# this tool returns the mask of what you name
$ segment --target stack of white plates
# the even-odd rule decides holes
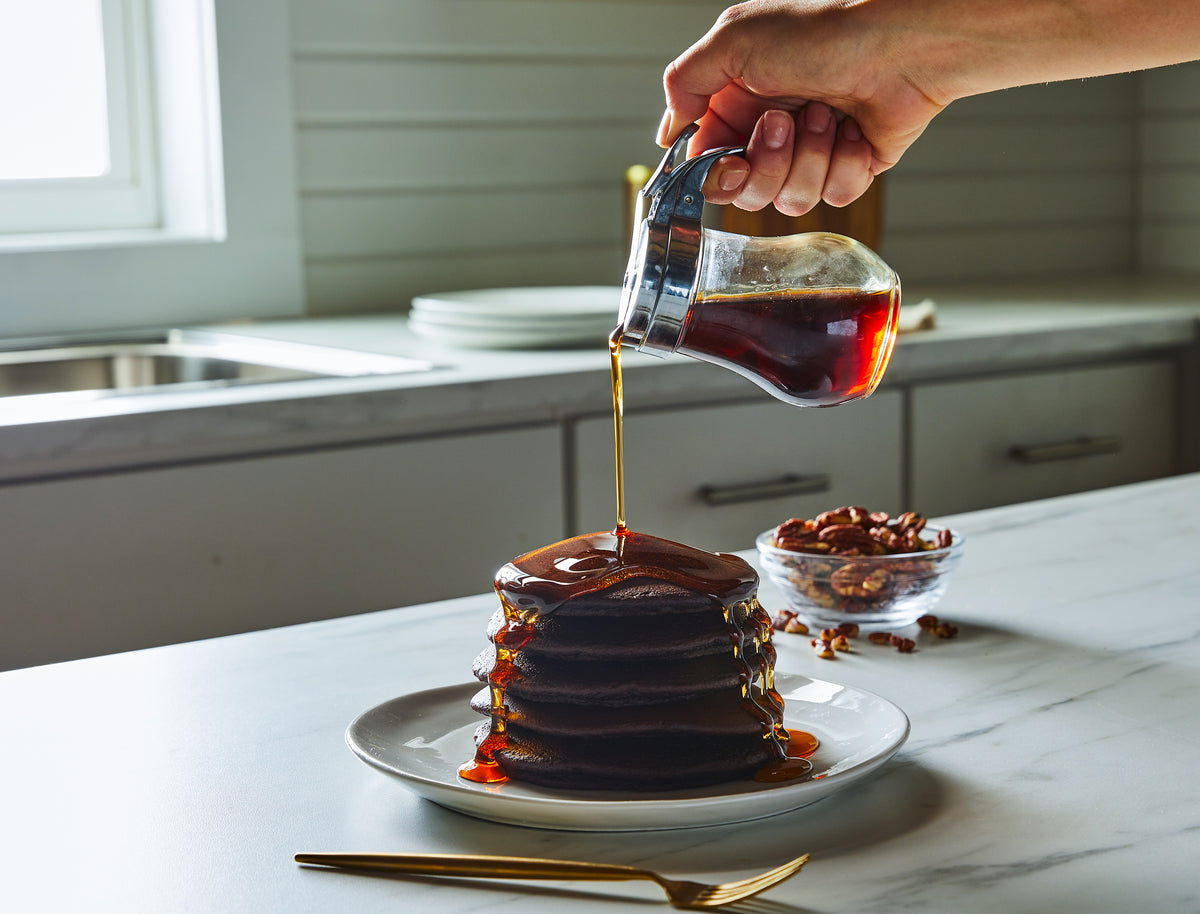
[[[617,323],[621,289],[616,286],[571,286],[488,289],[433,294],[414,298],[408,322],[416,334],[446,345],[473,348],[544,348],[592,344],[602,346]]]

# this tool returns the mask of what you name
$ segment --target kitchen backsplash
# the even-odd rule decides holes
[[[1139,121],[1138,246],[1139,265],[1144,269],[1193,274],[1200,273],[1200,63],[1143,73],[1138,76],[1140,117]]]
[[[310,313],[403,309],[420,292],[494,285],[618,282],[624,264],[622,202],[624,168],[660,157],[652,141],[662,109],[661,72],[667,61],[708,27],[726,3],[685,0],[291,0],[299,188]],[[1191,65],[1165,71],[1018,89],[957,102],[938,119],[887,179],[882,252],[910,283],[1137,269],[1200,271],[1200,69]]]
[[[883,246],[887,259],[908,280],[963,280],[1100,271],[1126,271],[1134,268],[1137,153],[1137,92],[1133,77],[1120,76],[1086,81],[1019,88],[960,100],[942,112],[888,176]]]

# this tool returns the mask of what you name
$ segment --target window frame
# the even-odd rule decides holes
[[[0,235],[157,227],[160,223],[159,186],[150,86],[147,0],[99,0],[102,26],[109,157],[109,169],[105,174],[89,177],[0,180]]]
[[[286,317],[304,313],[304,291],[297,193],[287,0],[146,0],[150,35],[150,64],[156,80],[151,100],[163,176],[160,224],[155,227],[0,236],[0,338],[221,322],[233,319]]]

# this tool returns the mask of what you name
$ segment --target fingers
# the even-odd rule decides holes
[[[848,117],[840,124],[822,191],[822,198],[831,205],[839,207],[847,205],[862,195],[870,185],[873,179],[872,167],[873,153],[871,145],[864,137],[856,121]]]
[[[794,122],[792,115],[785,111],[774,110],[767,112],[761,117],[747,146],[746,158],[750,167],[749,174],[733,202],[740,208],[750,211],[760,210],[770,204],[779,193],[789,175],[795,139]]]
[[[844,118],[839,125],[833,109],[820,103],[811,103],[795,114],[779,110],[766,111],[755,127],[744,158],[724,156],[711,167],[703,188],[706,200],[715,205],[732,204],[747,211],[757,211],[773,203],[781,213],[791,216],[802,216],[823,200],[833,206],[846,206],[863,194],[873,181],[873,150],[854,118]]]
[[[753,135],[762,116],[771,109],[785,110],[787,106],[757,97],[736,83],[726,87],[710,99],[708,111],[697,123],[698,129],[689,144],[689,153],[694,155],[706,150],[724,146],[745,145]]]
[[[713,31],[665,68],[663,80],[667,109],[659,130],[657,141],[660,146],[669,146],[687,125],[701,120],[708,113],[711,98],[735,82],[738,74],[728,55],[728,45],[713,40]],[[730,145],[732,140],[725,140],[714,145]]]
[[[773,203],[786,214],[805,211],[821,199],[841,207],[861,195],[877,175],[895,164],[931,121],[954,98],[931,84],[919,85],[877,52],[893,43],[881,39],[889,26],[863,10],[880,5],[782,0],[743,0],[720,14],[710,31],[668,66],[663,78],[667,109],[656,140],[668,147],[689,123],[699,127],[688,148],[690,156],[717,147],[747,144],[750,148],[742,165],[725,160],[715,168],[711,182],[716,198],[749,209],[761,208],[772,186],[778,187]],[[759,131],[769,111],[793,111],[791,164],[782,180],[781,150],[768,145]],[[842,120],[831,128],[823,127],[824,112],[836,108]]]
[[[750,174],[750,166],[744,159],[730,155],[720,157],[711,167],[703,183],[702,192],[706,201],[715,205],[733,204]]]
[[[728,156],[722,157],[711,167],[702,190],[707,201],[716,205],[733,204],[744,210],[757,211],[770,204],[779,192],[788,176],[792,161],[795,128],[793,116],[787,111],[773,110],[763,114],[754,127],[743,158]]]
[[[786,180],[774,200],[776,208],[785,215],[800,216],[811,210],[821,200],[838,131],[838,126],[833,112],[828,106],[818,103],[811,103],[796,116],[796,138],[790,170]]]
[[[705,35],[666,67],[662,79],[667,108],[656,138],[659,146],[668,147],[689,124],[696,123],[699,129],[688,146],[692,154],[721,146],[744,145],[764,113],[769,109],[794,107],[806,100],[775,92],[758,92],[748,87],[745,76],[757,57],[771,59],[764,36],[777,36],[779,29],[760,3],[742,3],[727,8]],[[780,51],[792,54],[790,41],[776,39]]]

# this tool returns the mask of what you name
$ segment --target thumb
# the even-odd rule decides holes
[[[658,136],[659,145],[668,146],[685,126],[701,119],[708,111],[710,98],[738,80],[741,68],[731,52],[732,46],[718,26],[712,31],[668,65],[664,73],[663,82],[667,108]]]

